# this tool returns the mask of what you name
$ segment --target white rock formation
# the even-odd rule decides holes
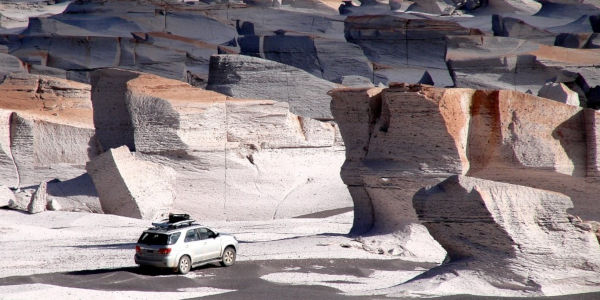
[[[27,208],[29,213],[39,213],[45,211],[48,203],[47,198],[47,182],[42,182],[38,187],[34,194],[32,196],[31,201],[28,206]]]
[[[136,152],[136,157],[173,168],[177,172],[175,209],[193,214],[199,219],[270,219],[297,216],[325,210],[352,206],[346,187],[339,178],[339,168],[343,161],[343,151],[334,124],[290,114],[288,103],[268,100],[235,99],[210,91],[194,88],[184,83],[147,74],[111,69],[96,71],[92,77],[92,96],[97,136],[103,150],[126,145]]]
[[[89,85],[51,77],[21,73],[14,73],[6,76],[0,86],[0,117],[2,125],[0,131],[0,163],[4,166],[0,172],[0,180],[3,184],[13,187],[32,185],[55,178],[68,179],[78,176],[85,172],[82,167],[89,158],[95,156],[98,152],[95,140],[92,116]]]
[[[439,293],[452,284],[462,280],[476,280],[472,286],[463,286],[462,291],[469,294],[506,295],[511,293],[523,296],[544,295],[548,296],[569,293],[578,293],[600,290],[597,274],[600,270],[600,246],[595,235],[565,211],[573,206],[570,199],[562,194],[515,185],[461,176],[453,176],[438,185],[418,192],[413,200],[419,218],[435,239],[443,245],[451,259],[451,264],[430,270],[415,281],[408,284],[408,288],[440,281],[444,277],[451,281],[425,293]],[[483,280],[497,287],[486,292],[477,289]]]
[[[15,197],[14,192],[7,187],[5,186],[0,186],[0,207],[6,207],[10,205],[11,203],[15,201]]]
[[[561,83],[555,83],[549,82],[544,85],[538,92],[538,96],[564,103],[575,106],[580,106],[579,95],[575,92],[568,88],[565,84]]]
[[[4,186],[25,189],[19,192],[10,206],[17,209],[27,210],[32,202],[32,197],[39,183],[48,181],[48,192],[38,193],[42,197],[48,196],[47,201],[55,200],[63,203],[62,209],[101,212],[100,205],[91,181],[78,181],[75,185],[71,184],[85,172],[84,165],[91,158],[95,157],[99,152],[93,124],[89,85],[52,77],[22,73],[12,73],[5,76],[0,84],[0,167],[0,181]],[[46,207],[46,200],[36,201],[34,212]]]
[[[574,203],[573,214],[581,216],[585,220],[596,220],[600,218],[600,210],[596,207],[597,179],[597,113],[593,111],[584,113],[581,108],[514,91],[478,91],[467,89],[440,89],[424,86],[400,86],[385,89],[345,89],[333,91],[332,109],[346,143],[346,161],[342,169],[342,177],[352,193],[355,204],[355,230],[362,231],[372,229],[387,231],[402,227],[404,221],[416,221],[410,200],[416,191],[429,184],[436,184],[454,173],[560,192],[569,196]]]
[[[470,29],[457,23],[443,19],[421,19],[410,16],[396,15],[360,15],[356,16],[350,16],[344,20],[344,32],[347,40],[360,46],[374,66],[374,84],[382,83],[387,84],[394,82],[418,83],[423,76],[424,72],[428,72],[434,84],[441,87],[453,85],[453,78],[451,78],[445,58],[447,46],[447,36],[459,36],[482,34],[478,30]]]
[[[127,145],[114,149],[110,149],[86,164],[86,169],[90,175],[98,192],[103,211],[110,214],[153,220],[164,217],[168,214],[176,196],[174,187],[176,175],[174,169],[139,159],[129,152]]]

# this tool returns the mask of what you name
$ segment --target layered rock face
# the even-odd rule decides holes
[[[0,162],[3,166],[0,178],[2,185],[13,188],[28,187],[9,206],[26,210],[32,200],[36,200],[35,211],[46,208],[46,202],[54,201],[57,206],[62,202],[63,209],[72,210],[101,211],[91,183],[74,189],[65,185],[60,179],[66,182],[83,174],[85,163],[99,153],[93,125],[89,85],[52,77],[19,73],[12,73],[4,77],[0,87],[0,103],[2,119],[2,151]],[[34,194],[35,188],[31,188],[41,184],[49,188]],[[58,178],[58,181],[44,182]]]
[[[55,178],[50,169],[62,165],[66,166],[70,165],[74,167],[70,172],[68,166],[62,178],[71,178],[72,175],[81,175],[81,166],[98,152],[95,143],[94,132],[91,115],[90,89],[88,85],[72,82],[51,77],[16,73],[5,77],[0,87],[0,104],[5,113],[5,152],[13,161],[14,167],[4,168],[8,170],[16,168],[20,185],[24,186],[38,184],[42,181]],[[17,182],[12,181],[14,176],[1,176],[8,186],[18,186]]]
[[[323,210],[350,206],[349,197],[337,171],[343,160],[343,149],[336,137],[336,127],[332,124],[290,114],[287,103],[268,100],[247,100],[231,98],[214,92],[193,88],[187,84],[150,75],[121,70],[109,69],[94,72],[92,79],[92,100],[94,107],[94,119],[100,145],[106,150],[123,145],[136,152],[136,158],[173,168],[177,172],[175,184],[176,197],[173,208],[197,215],[201,219],[266,219],[295,216]]]
[[[590,94],[590,88],[596,86],[600,83],[595,66],[600,62],[600,54],[596,51],[542,45],[537,43],[505,37],[480,37],[449,37],[448,42],[448,50],[446,54],[448,65],[451,70],[456,86],[485,89],[508,89],[536,93],[548,82],[563,83],[577,92],[584,101]]]
[[[237,40],[240,47],[240,54],[258,57],[278,62],[301,69],[315,76],[332,82],[341,83],[342,77],[350,75],[361,76],[373,81],[373,67],[359,46],[345,41],[329,37],[316,37],[312,35],[286,35],[285,30],[276,30],[274,34],[262,34],[255,32],[255,23],[251,21],[237,22],[239,36]]]
[[[71,3],[63,13],[49,17],[39,17],[31,18],[27,28],[20,34],[8,34],[0,37],[0,45],[5,45],[10,53],[33,67],[30,71],[40,74],[51,75],[78,81],[89,83],[89,73],[95,69],[106,67],[121,67],[158,74],[165,77],[205,85],[208,74],[208,62],[210,55],[217,54],[219,45],[235,41],[235,28],[228,24],[224,24],[195,10],[178,9],[178,3],[173,3],[166,9],[149,1],[85,1]],[[204,30],[196,30],[192,28],[201,28]],[[64,10],[67,4],[62,4]]]
[[[600,281],[596,276],[600,270],[600,246],[594,234],[565,211],[573,206],[570,199],[562,194],[515,185],[463,176],[453,176],[438,185],[415,193],[413,201],[418,216],[434,238],[442,244],[455,263],[427,275],[438,279],[457,269],[460,275],[484,280],[507,289],[509,281],[515,294],[528,295],[547,295],[591,291]],[[475,284],[465,292],[479,294]],[[468,268],[462,268],[462,261],[468,260]],[[479,270],[476,274],[468,272],[473,269]]]
[[[407,82],[420,83],[426,72],[436,86],[451,86],[453,82],[447,69],[445,60],[446,46],[446,36],[478,34],[479,31],[463,27],[454,22],[438,20],[431,20],[400,16],[350,16],[345,21],[345,36],[347,40],[360,46],[366,55],[374,64],[374,83]]]
[[[596,180],[595,174],[597,150],[595,120],[598,113],[576,107],[513,91],[478,91],[467,89],[441,89],[425,86],[408,86],[400,85],[386,89],[339,89],[332,92],[332,111],[346,140],[347,159],[342,169],[342,178],[351,190],[356,207],[366,207],[356,210],[354,231],[359,232],[373,229],[387,231],[402,227],[404,222],[416,221],[410,200],[416,191],[424,186],[437,183],[454,173],[529,186],[563,193],[571,197],[574,203],[573,213],[587,219],[599,219],[600,211],[595,208]]]
[[[351,193],[355,204],[354,233],[378,233],[402,232],[422,221],[431,234],[446,250],[454,263],[429,273],[422,282],[436,282],[456,271],[463,279],[486,282],[499,288],[516,290],[514,295],[535,294],[556,294],[578,290],[594,290],[589,282],[599,270],[600,247],[591,230],[569,215],[567,211],[586,220],[600,220],[600,212],[597,208],[597,134],[596,121],[598,112],[514,91],[482,91],[467,89],[442,89],[429,86],[400,84],[386,89],[339,89],[332,91],[332,110],[346,143],[346,159],[341,174]],[[497,290],[484,292],[475,285],[465,290],[474,294],[503,294]],[[423,285],[410,283],[402,289],[423,289]],[[477,271],[484,275],[485,279],[477,279]],[[569,270],[565,274],[551,270]],[[573,251],[585,247],[584,252]],[[394,295],[398,290],[386,291]],[[445,288],[435,288],[441,293]],[[474,263],[464,261],[470,258]]]
[[[333,119],[328,109],[331,98],[327,95],[328,91],[339,86],[334,83],[318,78],[304,71],[288,65],[253,57],[234,55],[219,55],[211,57],[210,70],[210,75],[207,88],[230,96],[242,98],[270,99],[289,103],[290,111],[298,115],[315,119],[328,120]]]

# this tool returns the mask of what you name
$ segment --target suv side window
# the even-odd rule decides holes
[[[209,236],[208,229],[204,228],[199,228],[197,229],[199,236],[200,240],[204,240],[209,238]]]
[[[199,240],[199,238],[196,229],[191,229],[186,232],[185,240],[183,241],[187,242],[190,242]]]
[[[215,234],[212,230],[208,229],[207,228],[208,237],[211,238],[215,238],[216,236],[216,232]]]
[[[181,232],[177,232],[172,234],[171,234],[168,239],[168,244],[170,245],[175,244],[178,240],[181,234]]]

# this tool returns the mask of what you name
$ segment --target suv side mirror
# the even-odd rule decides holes
[[[214,238],[218,237],[220,234],[221,233],[215,233],[213,237]]]

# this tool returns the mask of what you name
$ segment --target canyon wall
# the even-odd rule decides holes
[[[230,98],[221,94],[192,87],[184,83],[147,74],[115,69],[94,71],[92,78],[92,100],[94,108],[94,121],[99,143],[104,151],[124,145],[136,153],[136,158],[172,168],[176,171],[174,209],[190,213],[202,219],[268,219],[289,217],[351,206],[350,197],[339,177],[338,170],[344,159],[343,147],[335,124],[291,114],[287,102]]]

